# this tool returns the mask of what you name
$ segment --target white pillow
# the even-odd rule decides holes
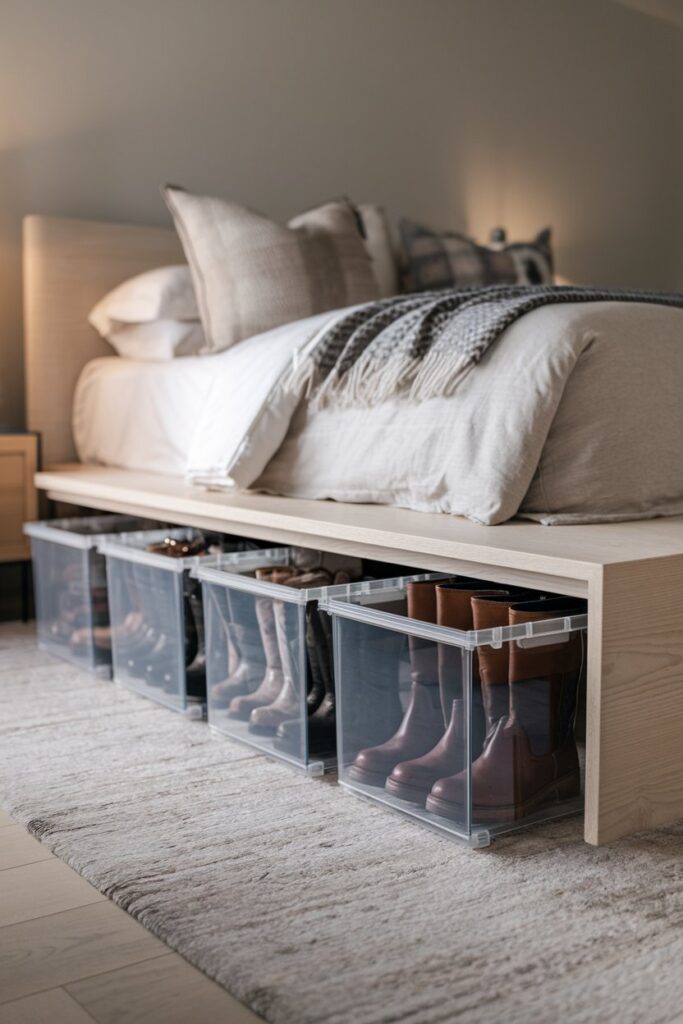
[[[145,272],[123,282],[101,299],[89,314],[88,321],[123,357],[137,359],[165,360],[177,355],[195,354],[203,347],[204,339],[190,269],[185,265],[158,268]]]

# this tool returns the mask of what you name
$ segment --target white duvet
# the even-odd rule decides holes
[[[183,472],[197,482],[260,489],[292,496],[381,503],[468,516],[479,523],[496,524],[520,513],[550,523],[595,521],[683,513],[683,311],[650,305],[603,303],[547,306],[526,315],[505,331],[452,397],[420,403],[396,400],[372,409],[326,409],[315,411],[284,388],[281,379],[292,361],[337,314],[325,314],[252,338],[216,356],[176,360],[136,375],[126,360],[98,360],[119,365],[119,379],[130,378],[131,401],[122,423],[120,396],[103,401],[99,393],[117,389],[93,383],[98,371],[87,366],[79,384],[73,421],[81,458],[161,472]],[[169,452],[163,453],[162,437],[170,439]]]
[[[328,313],[267,332],[215,355],[172,359],[164,362],[108,357],[93,360],[84,367],[76,387],[73,411],[74,440],[80,460],[144,471],[196,477],[209,477],[219,483],[230,483],[229,468],[237,453],[249,447],[253,453],[253,421],[263,412],[262,422],[269,427],[268,414],[275,409],[267,399],[298,349],[335,315]],[[258,475],[288,430],[287,416],[280,423],[279,441],[271,431],[264,449],[264,460],[254,470]]]

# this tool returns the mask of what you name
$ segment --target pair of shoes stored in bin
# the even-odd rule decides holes
[[[214,594],[220,605],[220,614],[228,632],[236,664],[226,679],[214,685],[211,690],[211,705],[216,708],[227,708],[230,717],[248,721],[253,710],[273,702],[278,697],[284,682],[275,618],[273,599],[239,592],[218,592],[218,588],[214,588]],[[276,566],[256,570],[255,575],[258,580],[281,584],[292,577],[294,571],[291,566]]]
[[[306,685],[308,674],[302,660],[305,641],[300,624],[301,605],[272,599],[268,612],[264,610],[268,625],[267,636],[271,646],[271,659],[280,683],[278,692],[268,700],[261,702],[251,710],[249,717],[249,730],[258,734],[273,735],[288,722],[295,722],[290,728],[295,731],[301,717],[302,703],[302,687]],[[296,571],[281,581],[282,585],[300,590],[317,588],[330,585],[333,579],[331,573],[322,568],[306,571]]]
[[[352,779],[367,785],[383,786],[397,765],[402,769],[387,787],[394,795],[423,802],[432,784],[443,773],[438,767],[453,764],[455,751],[460,745],[463,723],[453,712],[454,701],[462,702],[462,662],[460,649],[418,637],[408,636],[411,684],[410,695],[405,714],[397,731],[385,743],[360,751],[350,771]],[[420,581],[406,584],[407,616],[415,620],[466,629],[471,628],[470,596],[482,590],[470,581]],[[474,714],[473,721],[478,729],[481,715]]]
[[[50,639],[54,643],[68,645],[74,655],[78,655],[85,645],[92,643],[93,627],[108,624],[108,610],[106,590],[100,587],[84,588],[82,581],[70,579],[72,573],[69,565],[69,571],[63,573],[59,584],[64,588],[59,596],[57,617],[49,624]]]
[[[205,701],[206,684],[203,614],[200,584],[190,576],[189,569],[183,571],[183,634],[178,637],[176,621],[178,614],[174,593],[167,585],[164,571],[152,566],[138,566],[134,577],[135,589],[142,605],[154,624],[149,628],[150,643],[129,654],[127,662],[130,675],[144,680],[150,687],[159,688],[174,696],[183,694],[194,700]],[[192,537],[184,539],[169,538],[146,545],[147,552],[175,559],[189,558],[222,551],[225,544],[219,536],[199,533]]]
[[[217,587],[211,587],[209,597],[214,606],[214,619],[223,629],[227,664],[225,677],[212,685],[209,700],[213,710],[227,710],[237,698],[250,694],[263,682],[268,666],[269,646],[264,642],[257,611],[259,598],[255,601],[252,595]],[[272,567],[272,571],[292,573],[289,566]],[[259,569],[254,575],[260,579],[264,578]]]
[[[480,647],[473,658],[472,715],[472,815],[477,822],[514,821],[549,803],[580,795],[579,763],[573,729],[577,690],[583,666],[583,636],[576,631],[547,646],[521,648],[515,643],[503,643],[500,649]],[[411,698],[400,729],[387,743],[360,752],[349,772],[352,779],[372,785],[386,785],[387,792],[449,819],[463,822],[467,817],[466,720],[459,663],[461,656],[459,648],[430,642],[427,649],[411,645]],[[462,582],[436,585],[432,620],[414,611],[430,612],[428,595],[409,595],[409,614],[456,629],[484,629],[584,613],[585,602],[562,598],[534,599],[532,594],[491,592]]]
[[[242,595],[232,592],[221,599],[230,605],[229,613],[232,620],[239,619],[239,628],[243,630],[249,614],[255,615],[260,641],[260,652],[251,644],[229,678],[211,688],[212,707],[227,706],[229,717],[248,721],[250,731],[263,735],[274,735],[277,749],[295,754],[301,751],[304,709],[310,752],[330,752],[334,749],[335,709],[330,627],[312,602],[302,611],[300,605],[267,597]],[[258,579],[297,589],[313,589],[341,582],[349,582],[350,576],[341,570],[335,574],[325,568],[299,569],[289,566],[279,566],[257,570],[255,574]],[[250,688],[248,682],[257,673],[258,685]],[[242,676],[239,686],[241,693],[234,694],[237,676]],[[303,710],[301,689],[305,684],[307,688]]]
[[[168,587],[166,575],[161,569],[139,565],[132,565],[133,572],[128,582],[130,606],[141,610],[129,612],[125,619],[112,627],[115,665],[117,674],[144,681],[149,686],[163,689],[170,693],[179,693],[182,681],[178,673],[194,663],[200,654],[200,644],[203,639],[202,623],[198,621],[190,602],[190,595],[197,596],[198,586],[186,570],[182,575],[183,591],[183,612],[181,633],[175,590]]]
[[[145,680],[149,686],[160,688],[170,695],[179,699],[183,697],[192,702],[204,704],[206,700],[206,649],[201,584],[186,571],[183,574],[183,634],[180,643],[176,636],[168,638],[166,643],[150,657],[145,667]]]

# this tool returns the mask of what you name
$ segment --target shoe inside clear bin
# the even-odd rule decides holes
[[[414,819],[425,826],[478,847],[487,846],[496,835],[583,810],[582,781],[587,602],[473,579],[453,579],[407,583],[363,593],[358,591],[324,602],[333,622],[337,710],[339,781],[345,788]]]
[[[180,528],[132,538],[124,543],[105,544],[110,599],[114,679],[128,688],[171,709],[199,718],[205,715],[207,654],[201,586],[194,573],[198,566],[221,557],[228,560],[251,555],[252,543],[188,528]],[[186,550],[191,550],[205,541],[201,554],[182,554]],[[215,544],[221,545],[224,553],[218,556],[212,551]]]
[[[214,655],[208,666],[207,694],[209,723],[214,730],[300,766],[309,765],[308,736],[302,724],[305,720],[307,670],[306,647],[307,609],[305,605],[239,590],[205,583],[205,604],[207,620],[207,638]],[[317,774],[325,768],[312,750],[312,773]],[[308,612],[308,620],[318,612],[314,609]],[[324,749],[319,752],[324,759]]]
[[[111,641],[105,560],[98,550],[98,545],[107,537],[132,533],[158,525],[147,520],[121,515],[101,515],[69,518],[26,524],[24,530],[31,539],[38,642],[43,649],[105,679],[111,678]]]
[[[329,570],[331,556],[321,554],[321,565],[307,569],[296,568],[300,549],[293,549],[284,564],[256,566],[239,574],[204,567],[199,574],[203,582],[208,644],[212,651],[222,651],[222,656],[207,664],[207,703],[209,724],[213,730],[317,776],[336,766],[336,697],[334,681],[331,618],[320,609],[320,601],[333,594],[343,595],[355,583],[337,583],[340,573]],[[353,570],[360,579],[366,574],[393,574],[397,567],[354,561]],[[376,581],[366,580],[359,586],[372,587]]]

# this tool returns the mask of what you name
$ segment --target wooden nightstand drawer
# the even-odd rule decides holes
[[[33,434],[0,435],[0,562],[17,561],[30,558],[30,544],[22,532],[23,522],[38,519],[37,494],[33,480],[37,467],[38,438]]]

